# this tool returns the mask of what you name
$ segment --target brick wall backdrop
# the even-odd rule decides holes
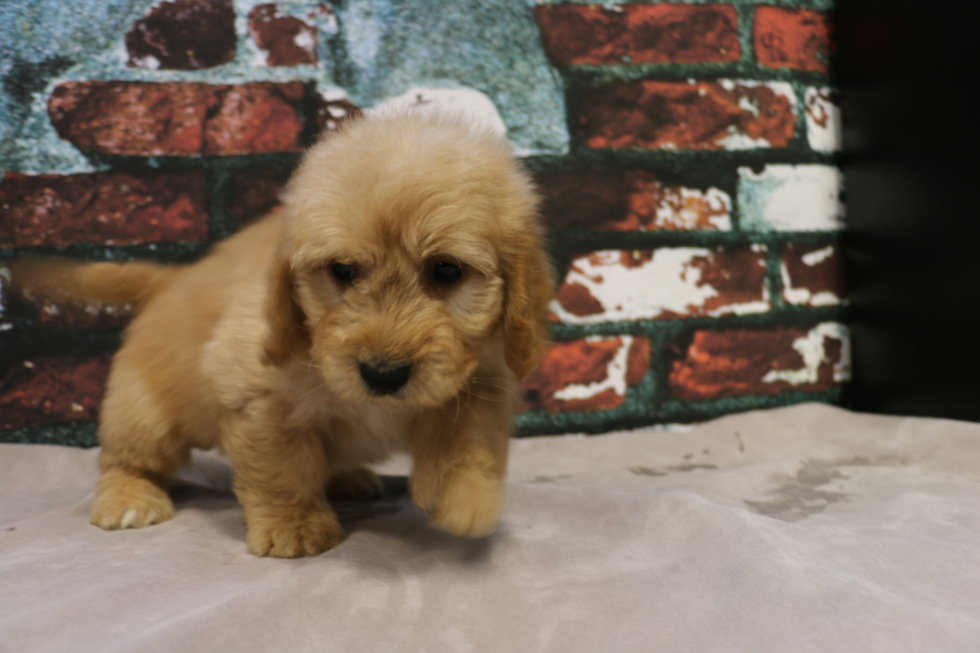
[[[674,427],[736,411],[806,401],[836,402],[848,372],[848,337],[842,324],[841,187],[835,157],[839,136],[836,96],[827,69],[833,50],[828,21],[829,0],[593,4],[512,0],[371,0],[260,2],[256,0],[80,0],[68,14],[60,0],[9,0],[0,7],[0,257],[57,253],[94,259],[192,260],[243,224],[276,207],[277,193],[314,135],[383,102],[442,102],[475,107],[505,130],[545,195],[544,217],[561,278],[552,312],[554,344],[523,386],[519,434],[594,432],[656,424]],[[111,353],[128,318],[125,306],[94,313],[7,296],[0,280],[0,441],[95,444],[95,420]]]

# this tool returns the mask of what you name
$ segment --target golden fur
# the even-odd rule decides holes
[[[68,294],[86,301],[129,301],[141,308],[113,362],[99,428],[102,474],[90,521],[105,529],[149,526],[174,516],[166,486],[193,447],[223,447],[235,470],[235,492],[245,511],[248,549],[254,554],[287,557],[317,554],[338,544],[344,535],[326,496],[371,497],[380,491],[379,479],[364,466],[404,449],[413,457],[411,496],[438,527],[461,536],[484,536],[496,527],[502,506],[504,473],[518,380],[532,368],[546,336],[547,304],[553,291],[551,269],[542,250],[534,190],[503,141],[452,117],[421,111],[365,117],[311,148],[286,189],[283,209],[228,239],[195,265],[167,267],[145,264],[11,262],[15,287],[42,295]],[[373,395],[360,372],[362,363],[382,369],[411,365],[407,384],[392,395]],[[461,267],[461,277],[448,283],[432,278],[436,264]],[[333,265],[349,266],[355,278],[344,282]]]

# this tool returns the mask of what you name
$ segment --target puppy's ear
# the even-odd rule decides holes
[[[292,359],[300,357],[310,348],[310,338],[305,326],[305,316],[296,299],[296,291],[287,256],[283,252],[279,252],[273,266],[266,301],[266,317],[269,330],[264,345],[265,358],[269,364],[279,366]]]
[[[540,235],[534,230],[529,230],[512,240],[515,247],[505,264],[505,275],[506,293],[504,323],[505,337],[505,358],[508,366],[521,380],[536,367],[539,354],[548,342],[549,318],[548,305],[554,294],[554,283],[552,267],[543,248]]]

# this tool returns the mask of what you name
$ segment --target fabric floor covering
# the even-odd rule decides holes
[[[940,420],[871,416],[810,404],[725,417],[687,432],[636,431],[593,437],[545,437],[513,442],[505,519],[495,535],[483,540],[459,540],[433,529],[405,495],[404,460],[383,468],[389,493],[379,500],[335,504],[350,537],[337,548],[314,558],[283,560],[252,557],[245,548],[242,512],[229,490],[230,472],[218,456],[201,454],[172,492],[178,510],[174,520],[148,529],[106,532],[87,524],[96,472],[96,451],[37,445],[0,445],[0,652],[379,651],[545,651],[758,652],[980,651],[980,425]]]

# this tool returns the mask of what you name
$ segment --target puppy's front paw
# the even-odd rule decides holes
[[[141,478],[122,478],[101,484],[90,517],[90,523],[107,530],[141,528],[171,519],[174,515],[173,503],[162,489],[148,480]]]
[[[271,511],[264,514],[249,516],[248,523],[247,545],[250,552],[255,555],[288,558],[317,555],[338,545],[344,538],[344,533],[333,513],[323,509],[310,509],[299,514],[285,515],[278,515]]]
[[[432,524],[454,535],[469,537],[483,537],[493,532],[499,522],[503,504],[503,489],[500,482],[476,471],[460,471],[447,480],[442,493],[434,505],[432,501],[427,501],[427,505],[419,505],[424,509],[429,508]]]
[[[330,499],[344,499],[365,500],[380,496],[383,488],[380,480],[376,473],[366,468],[359,468],[352,470],[331,475],[328,482],[327,494]]]

